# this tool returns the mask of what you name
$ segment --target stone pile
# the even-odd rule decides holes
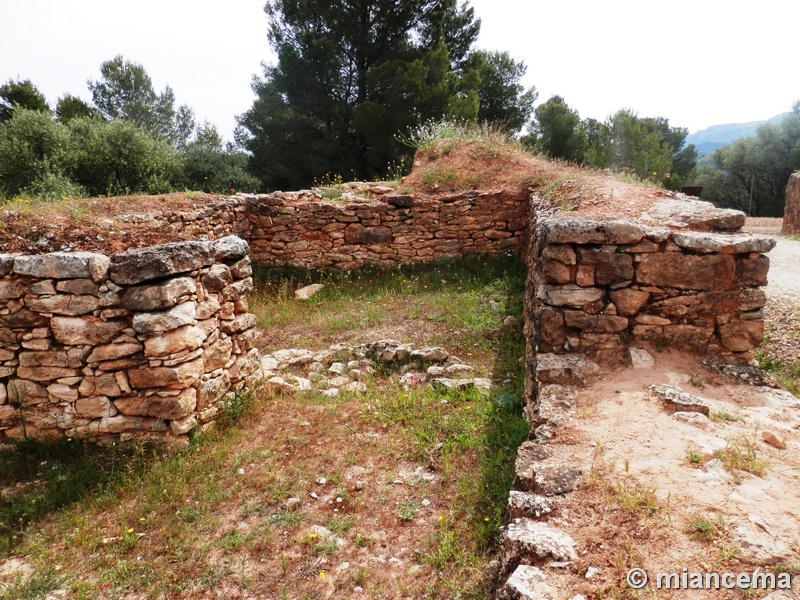
[[[0,440],[50,436],[89,437],[105,442],[142,437],[174,439],[215,418],[230,388],[242,385],[258,366],[258,352],[255,348],[255,317],[247,312],[247,295],[253,288],[247,242],[233,235],[215,241],[179,242],[124,252],[111,256],[84,252],[35,255],[0,255]]]
[[[766,299],[760,287],[766,285],[769,261],[765,254],[775,246],[775,240],[742,234],[700,232],[647,226],[633,221],[589,221],[550,217],[539,221],[531,281],[528,316],[538,327],[538,350],[542,352],[577,352],[593,355],[618,352],[634,341],[644,341],[656,346],[684,348],[710,354],[730,354],[742,358],[751,358],[750,351],[761,343],[764,334],[763,309]]]
[[[443,390],[465,390],[474,388],[484,392],[491,391],[493,383],[490,379],[473,376],[474,369],[440,347],[429,347],[414,349],[412,345],[388,339],[352,347],[334,345],[327,349],[319,351],[300,349],[282,349],[262,357],[259,375],[274,389],[287,393],[316,391],[330,397],[336,397],[342,391],[359,393],[368,390],[363,380],[373,372],[377,366],[394,368],[398,370],[400,384],[409,388],[427,384]]]

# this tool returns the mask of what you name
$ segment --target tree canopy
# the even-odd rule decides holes
[[[10,80],[0,87],[0,123],[8,121],[12,116],[16,108],[22,108],[32,110],[49,112],[49,107],[44,96],[29,79],[24,80]]]
[[[103,63],[100,68],[101,78],[95,81],[90,79],[87,83],[95,107],[106,120],[124,119],[148,131],[178,147],[187,143],[195,126],[193,112],[186,104],[175,109],[175,98],[173,90],[167,85],[161,94],[156,94],[150,77],[142,65],[125,60],[121,55]]]
[[[265,66],[263,77],[254,79],[253,88],[257,96],[252,108],[240,117],[237,139],[251,154],[251,170],[269,188],[297,188],[331,172],[348,177],[367,178],[383,177],[390,166],[410,158],[410,150],[398,142],[398,135],[426,121],[444,118],[475,121],[480,118],[503,120],[510,129],[521,127],[530,112],[534,96],[518,85],[525,66],[500,53],[473,54],[472,46],[481,26],[470,6],[451,0],[398,0],[389,3],[378,0],[272,0],[264,6],[269,22],[269,41],[278,56],[277,64]],[[487,97],[499,89],[496,99]]]
[[[740,209],[754,216],[778,217],[783,215],[785,203],[785,189],[791,174],[800,168],[800,102],[796,102],[789,116],[778,123],[761,125],[758,129],[755,137],[742,138],[727,146],[717,149],[711,156],[710,163],[699,169],[694,182],[704,187],[702,197],[721,206]]]

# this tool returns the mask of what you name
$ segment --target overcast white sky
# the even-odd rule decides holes
[[[764,0],[746,3],[717,0],[471,0],[482,25],[478,46],[491,50],[506,50],[529,65],[525,83],[539,89],[539,103],[558,93],[582,116],[602,120],[620,108],[632,108],[642,117],[667,117],[673,126],[687,127],[691,132],[716,124],[763,120],[789,110],[800,97],[796,60],[800,3],[795,0]],[[11,78],[30,78],[52,105],[64,92],[90,99],[85,80],[98,78],[100,64],[119,54],[144,66],[159,92],[168,83],[175,91],[177,103],[191,105],[199,121],[206,119],[217,125],[222,135],[231,140],[236,115],[248,110],[254,98],[250,85],[252,74],[261,73],[260,62],[273,60],[267,41],[263,0],[138,0],[132,3],[109,0],[0,0],[0,85]]]

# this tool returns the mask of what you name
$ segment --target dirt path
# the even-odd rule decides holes
[[[766,292],[768,300],[765,309],[765,328],[768,339],[764,346],[764,352],[771,358],[786,364],[800,360],[800,242],[781,236],[775,236],[778,242],[775,248],[769,253],[770,267]]]

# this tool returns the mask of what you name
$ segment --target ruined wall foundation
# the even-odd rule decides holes
[[[218,240],[178,242],[120,253],[112,256],[83,252],[34,255],[0,255],[0,441],[63,436],[110,441],[138,438],[173,439],[184,436],[196,426],[214,420],[229,389],[242,385],[258,366],[253,315],[247,313],[247,295],[253,288],[247,242],[232,235]]]

